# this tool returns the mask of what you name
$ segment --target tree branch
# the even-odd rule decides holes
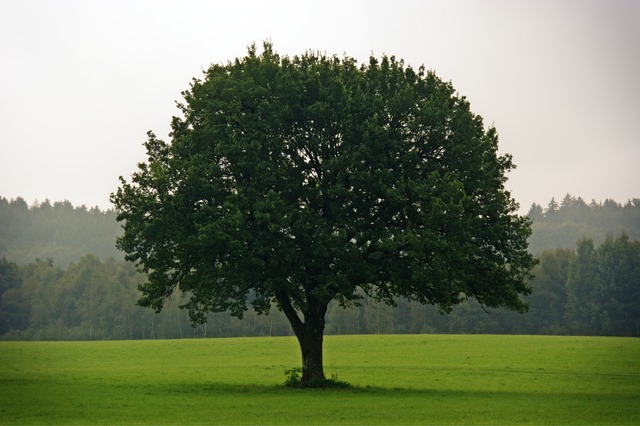
[[[280,290],[275,292],[275,296],[281,308],[288,319],[297,337],[298,336],[302,336],[304,324],[298,315],[296,311],[292,305],[290,300],[288,296],[284,290]]]

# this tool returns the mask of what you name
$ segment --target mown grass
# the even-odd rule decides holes
[[[352,389],[310,390],[285,388],[283,371],[299,365],[299,351],[295,338],[265,338],[100,342],[0,342],[0,422],[6,424],[292,424],[640,424],[640,339],[623,338],[520,336],[416,335],[382,335],[378,336],[329,336],[325,338],[325,366],[328,373],[352,384]]]

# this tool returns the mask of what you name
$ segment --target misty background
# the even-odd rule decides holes
[[[553,197],[559,200],[568,193],[599,201],[609,198],[623,203],[638,196],[640,141],[640,2],[629,0],[565,0],[341,1],[239,1],[235,2],[183,1],[92,1],[0,0],[0,195],[10,199],[22,196],[29,204],[45,200],[70,200],[73,204],[111,208],[108,197],[118,186],[118,175],[129,176],[145,155],[142,145],[149,129],[165,139],[181,92],[211,64],[225,62],[244,55],[249,44],[269,39],[280,54],[293,56],[310,49],[366,61],[369,55],[394,55],[416,68],[424,64],[468,98],[473,112],[482,116],[486,126],[494,125],[500,134],[500,151],[511,153],[518,168],[510,174],[507,186],[525,214],[533,203],[545,203]]]

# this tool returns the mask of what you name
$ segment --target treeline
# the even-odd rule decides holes
[[[115,247],[115,240],[122,233],[120,224],[117,223],[115,211],[102,211],[96,207],[90,208],[83,206],[75,207],[68,201],[60,201],[52,203],[48,200],[29,206],[25,200],[20,197],[10,200],[0,196],[0,255],[21,265],[31,262],[35,259],[53,259],[56,264],[65,267],[71,262],[76,262],[87,253],[91,253],[104,260],[110,257],[123,260],[123,256]]]
[[[176,297],[160,315],[134,305],[138,297],[137,284],[143,279],[115,248],[115,239],[122,233],[113,211],[102,211],[97,208],[75,207],[68,201],[35,203],[30,206],[21,198],[10,200],[0,198],[0,339],[62,339],[66,340],[171,338],[212,336],[286,335],[291,333],[287,319],[274,308],[269,316],[259,316],[249,310],[242,321],[223,313],[210,315],[207,326],[192,328],[186,312],[177,308],[181,301]],[[630,200],[624,205],[611,201],[585,203],[582,199],[568,195],[558,204],[553,198],[546,208],[533,204],[528,214],[533,222],[533,234],[530,238],[530,250],[539,257],[540,263],[534,270],[533,293],[529,298],[531,312],[522,315],[504,311],[485,312],[477,303],[471,302],[459,306],[449,315],[440,315],[436,308],[399,300],[395,308],[375,303],[364,296],[362,307],[345,310],[335,304],[330,306],[326,332],[336,334],[371,333],[497,333],[638,335],[638,315],[640,279],[638,274],[640,227],[640,199]]]
[[[327,334],[405,333],[489,333],[601,335],[640,336],[640,241],[631,241],[626,234],[608,238],[597,247],[590,238],[579,241],[575,250],[562,248],[541,252],[532,283],[533,293],[528,298],[531,310],[525,314],[496,310],[486,311],[476,302],[469,302],[456,307],[450,315],[441,315],[435,307],[398,300],[396,308],[377,303],[363,295],[362,306],[345,310],[336,304],[331,304],[327,317]],[[137,285],[142,279],[132,265],[123,261],[111,259],[103,261],[92,255],[87,255],[63,269],[50,260],[40,260],[20,266],[5,259],[0,260],[0,337],[4,339],[35,340],[84,340],[293,335],[288,322],[282,313],[274,308],[270,315],[257,315],[250,309],[242,321],[224,313],[209,314],[207,325],[192,328],[186,312],[178,308],[180,297],[174,298],[160,314],[134,305],[138,297]]]
[[[116,214],[113,210],[103,211],[95,207],[89,209],[85,206],[74,207],[69,201],[33,203],[30,207],[23,198],[8,200],[0,195],[0,255],[22,266],[37,259],[53,259],[54,263],[64,268],[72,262],[76,262],[87,253],[92,253],[102,260],[110,258],[123,259],[123,255],[115,247],[115,239],[122,234],[121,226],[116,221]],[[530,251],[536,255],[547,249],[564,248],[575,248],[577,241],[582,238],[590,238],[599,245],[607,235],[617,235],[624,232],[633,240],[640,239],[640,199],[633,199],[623,205],[609,199],[599,204],[593,201],[588,204],[581,198],[568,195],[558,204],[553,198],[545,208],[534,203],[527,214],[533,220],[532,233],[529,239]]]
[[[527,214],[532,221],[532,234],[528,240],[530,253],[537,254],[547,249],[564,248],[575,248],[577,240],[584,238],[593,239],[596,244],[600,244],[608,235],[617,235],[623,232],[627,234],[631,240],[640,240],[640,199],[636,198],[628,201],[623,205],[612,200],[608,199],[600,203],[592,201],[588,204],[580,197],[575,197],[567,194],[559,204],[553,197],[546,208],[534,203]]]

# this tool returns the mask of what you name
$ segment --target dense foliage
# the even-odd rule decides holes
[[[563,248],[545,251],[538,256],[540,262],[533,270],[535,277],[530,284],[534,292],[526,298],[531,307],[525,316],[503,311],[483,311],[479,304],[471,301],[459,306],[449,315],[441,315],[436,308],[396,298],[397,308],[392,308],[365,295],[361,307],[344,309],[334,302],[328,308],[326,334],[433,333],[480,333],[561,334],[640,336],[640,241],[631,241],[624,235],[608,238],[597,247],[592,240],[580,240],[576,250]],[[241,321],[224,313],[209,313],[205,324],[192,328],[185,311],[178,309],[179,295],[159,314],[134,305],[139,295],[135,286],[141,280],[132,264],[113,260],[101,261],[94,256],[85,256],[64,270],[49,261],[39,261],[20,266],[4,259],[0,260],[0,337],[6,339],[55,340],[132,339],[290,335],[294,332],[281,312],[274,310],[268,315],[258,315],[250,310]]]
[[[167,298],[178,290],[189,297],[184,306],[195,323],[205,323],[207,313],[228,311],[241,318],[249,302],[258,313],[265,313],[275,304],[285,313],[302,348],[302,380],[323,379],[322,342],[328,305],[334,299],[347,306],[362,299],[362,293],[393,305],[396,297],[440,307],[444,312],[472,297],[484,306],[526,311],[520,296],[528,294],[527,281],[535,260],[527,250],[530,222],[517,214],[517,205],[503,185],[513,166],[510,155],[498,155],[498,135],[494,128],[485,129],[481,118],[470,111],[469,103],[432,72],[417,71],[392,57],[371,58],[367,64],[357,65],[355,60],[309,52],[292,58],[279,56],[268,42],[260,55],[252,45],[246,57],[207,69],[203,80],[194,80],[180,107],[183,116],[174,118],[168,144],[149,133],[147,158],[129,180],[123,179],[112,199],[125,230],[117,245],[147,274],[139,304],[161,311]]]

